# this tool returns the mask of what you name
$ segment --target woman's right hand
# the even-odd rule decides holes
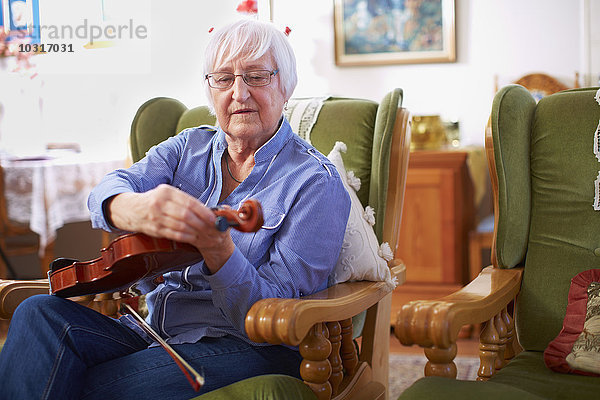
[[[110,214],[108,216],[116,228],[133,232],[141,232],[151,236],[165,238],[194,245],[203,255],[207,266],[213,273],[217,271],[233,253],[234,245],[228,231],[224,232],[218,231],[215,226],[216,216],[213,211],[195,198],[184,192],[169,185],[163,184],[151,190],[143,193],[124,193],[116,195],[111,199],[107,209]]]
[[[216,217],[212,211],[195,198],[184,192],[166,184],[162,184],[151,190],[143,193],[122,193],[112,198],[108,207],[109,217],[115,227],[128,231],[145,233],[151,236],[167,238],[173,240],[185,242],[191,242],[198,232],[214,226]]]

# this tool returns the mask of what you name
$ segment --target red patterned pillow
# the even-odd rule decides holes
[[[555,372],[572,373],[594,376],[600,376],[600,269],[591,269],[578,274],[572,279],[568,299],[568,304],[562,330],[556,338],[549,344],[544,353],[544,359],[547,366]]]

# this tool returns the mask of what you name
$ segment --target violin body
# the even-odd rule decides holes
[[[101,249],[101,256],[93,260],[81,262],[75,262],[68,266],[56,270],[55,263],[66,264],[60,259],[53,262],[48,273],[51,293],[61,297],[69,297],[108,292],[125,290],[140,280],[191,265],[202,260],[202,255],[194,246],[166,239],[156,238],[140,233],[134,233],[121,236],[112,241],[108,247]]]
[[[194,264],[204,259],[202,255],[193,245],[162,238],[154,238],[142,233],[130,233],[116,238],[105,248],[101,250],[101,256],[93,260],[80,262],[76,260],[60,258],[51,263],[48,274],[50,286],[50,293],[62,297],[70,297],[109,292],[124,291],[141,279],[149,278]],[[263,224],[262,210],[259,201],[250,199],[244,202],[238,211],[228,208],[217,208],[212,210],[217,216],[216,229],[223,231],[230,227],[243,232],[257,232]]]

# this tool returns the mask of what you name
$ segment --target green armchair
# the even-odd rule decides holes
[[[425,376],[402,393],[401,399],[443,398],[478,399],[541,399],[598,398],[600,391],[600,377],[553,372],[544,362],[544,351],[561,330],[566,311],[572,278],[580,272],[600,268],[600,211],[594,210],[595,196],[600,196],[596,181],[600,167],[600,163],[594,152],[595,133],[600,119],[600,105],[594,98],[597,88],[574,89],[547,96],[537,103],[526,89],[518,85],[510,85],[499,91],[495,97],[486,134],[486,146],[494,194],[495,226],[491,266],[484,269],[475,280],[458,292],[436,301],[415,301],[403,306],[397,317],[395,333],[402,344],[422,346],[429,361],[425,369]],[[463,325],[483,323],[480,339],[480,365],[477,381],[457,381],[454,361],[458,332]]]
[[[246,400],[251,392],[260,397],[278,398],[277,393],[295,393],[300,397],[307,394],[309,398],[330,399],[359,398],[367,393],[368,398],[385,395],[387,391],[391,291],[381,282],[362,281],[335,285],[327,290],[301,299],[266,299],[256,303],[246,316],[246,331],[253,341],[299,346],[304,359],[301,372],[304,382],[288,377],[277,375],[252,378],[200,397],[204,399],[234,398],[238,396]],[[410,143],[409,114],[402,106],[402,90],[396,89],[386,95],[380,104],[368,100],[344,98],[329,98],[325,100],[310,133],[311,144],[327,155],[337,141],[345,142],[349,151],[343,156],[346,169],[354,171],[363,184],[357,194],[363,205],[370,205],[377,210],[378,219],[374,229],[380,242],[387,241],[394,250],[398,238]],[[216,123],[205,106],[188,109],[177,100],[168,98],[154,98],[141,106],[132,124],[130,142],[133,161],[140,159],[149,147],[188,127]],[[400,283],[404,282],[405,270],[401,260],[393,260],[392,273]],[[353,342],[358,336],[361,344],[358,352]]]
[[[249,379],[201,396],[202,399],[239,398],[308,398],[318,399],[385,398],[387,391],[391,301],[392,289],[384,282],[358,281],[337,284],[324,291],[298,299],[264,299],[253,305],[246,318],[246,331],[253,341],[298,346],[304,359],[300,370],[303,381],[283,375],[267,375]],[[331,98],[325,100],[311,131],[311,143],[326,155],[337,141],[343,141],[348,149],[343,158],[347,170],[352,170],[363,183],[357,194],[362,204],[371,206],[376,210],[377,220],[374,229],[379,242],[387,241],[394,251],[398,239],[410,143],[409,113],[402,106],[402,90],[396,89],[386,95],[380,103],[363,99]],[[130,141],[132,161],[140,160],[149,148],[186,128],[216,122],[206,106],[189,109],[175,99],[161,97],[149,100],[140,107],[132,123]],[[33,287],[27,282],[0,282],[0,318],[9,316],[22,298],[46,288],[45,282]],[[405,268],[401,260],[389,261],[391,276],[401,285],[405,279]],[[3,287],[11,289],[3,292]]]

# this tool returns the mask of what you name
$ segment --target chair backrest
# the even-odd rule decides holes
[[[600,105],[594,98],[598,88],[572,89],[547,96],[536,102],[529,91],[519,85],[509,85],[498,92],[494,99],[491,116],[491,136],[486,139],[486,146],[493,145],[493,158],[490,165],[495,194],[495,233],[494,264],[501,268],[510,268],[519,265],[525,266],[522,288],[516,304],[516,324],[520,342],[525,350],[543,351],[551,340],[560,332],[565,313],[570,281],[577,273],[594,268],[600,268],[600,211],[593,209],[600,197],[599,188],[600,155],[597,149],[600,132],[596,133],[600,117]]]
[[[388,182],[399,177],[389,176],[391,150],[399,151],[400,147],[393,149],[392,143],[394,128],[400,127],[398,110],[402,103],[402,89],[395,89],[386,95],[380,103],[373,101],[361,99],[333,97],[325,100],[311,132],[311,143],[326,156],[338,140],[346,143],[348,150],[343,156],[346,169],[353,171],[362,183],[358,196],[362,204],[372,206],[377,214],[375,232],[381,242],[384,238],[384,220],[399,221],[399,217],[386,216],[386,207],[389,196],[402,196],[403,193],[388,193]],[[149,100],[140,107],[132,123],[130,138],[130,145],[133,162],[140,160],[149,148],[186,128],[207,124],[212,126],[216,120],[205,105],[189,109],[178,100],[162,97]],[[385,238],[394,250],[397,238],[391,231]],[[402,213],[396,207],[392,207],[389,212]],[[400,157],[405,163],[409,157]],[[399,226],[392,228],[398,233]]]
[[[573,85],[566,85],[554,77],[545,73],[541,73],[530,73],[522,76],[513,82],[512,83],[520,85],[524,87],[531,92],[534,98],[537,102],[543,97],[555,93],[572,88],[579,88],[579,73],[575,71]],[[498,84],[498,76],[495,76],[495,92],[498,92],[499,87]]]

